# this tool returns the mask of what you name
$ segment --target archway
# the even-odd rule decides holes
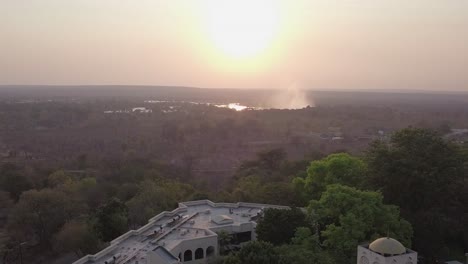
[[[184,262],[189,261],[191,261],[193,259],[192,252],[191,250],[186,250],[184,253],[184,260],[183,260]]]
[[[195,260],[202,259],[204,258],[204,250],[202,248],[198,248],[195,252]]]
[[[213,246],[209,246],[206,251],[206,257],[210,257],[214,256],[215,251]]]

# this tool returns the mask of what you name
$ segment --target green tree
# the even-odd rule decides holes
[[[70,216],[77,215],[84,215],[88,213],[89,209],[88,205],[93,203],[94,198],[91,194],[97,189],[97,183],[95,178],[88,177],[78,180],[74,180],[69,177],[65,174],[59,171],[49,176],[49,180],[51,180],[51,176],[56,179],[61,179],[56,181],[57,185],[54,190],[62,192],[67,196],[67,201],[68,201],[65,205],[66,211]],[[54,175],[58,175],[58,177],[54,177]]]
[[[119,200],[114,198],[99,207],[93,220],[93,226],[95,230],[99,236],[103,241],[110,241],[115,238],[119,236],[123,233],[128,229],[128,210],[126,205]]]
[[[312,234],[310,228],[305,227],[301,227],[297,229],[295,236],[292,239],[292,243],[278,247],[277,250],[279,257],[279,263],[282,264],[298,263],[305,264],[314,264],[318,263],[323,264],[331,264],[335,263],[332,257],[330,257],[328,253],[322,249],[317,234]]]
[[[227,247],[227,246],[231,244],[233,237],[232,239],[232,235],[223,230],[217,233],[218,237],[218,241],[221,255],[225,255],[228,252]]]
[[[247,161],[242,163],[237,171],[236,170],[235,178],[239,179],[245,177],[251,176],[255,176],[259,177],[262,181],[267,180],[269,181],[274,180],[280,180],[283,175],[282,170],[283,166],[287,163],[286,158],[286,152],[282,149],[272,149],[274,150],[264,151],[257,154],[257,158],[255,160]]]
[[[74,252],[77,257],[81,257],[87,254],[92,254],[99,250],[100,246],[100,241],[96,235],[85,222],[72,221],[65,224],[55,237],[55,248],[64,253]]]
[[[253,175],[241,178],[237,181],[237,185],[232,193],[233,201],[255,202],[273,204],[290,205],[294,205],[299,203],[299,198],[292,185],[288,182],[270,182],[268,181],[264,182],[260,177]]]
[[[64,171],[62,170],[58,170],[48,176],[47,183],[48,181],[48,186],[51,188],[56,187],[60,185],[66,184],[72,182],[71,176]]]
[[[141,183],[139,189],[138,194],[126,203],[129,210],[129,215],[131,223],[137,226],[144,224],[152,217],[165,210],[171,210],[177,207],[178,202],[182,201],[190,197],[194,192],[193,188],[189,185],[167,180],[160,179],[158,180],[146,180]]]
[[[8,243],[10,240],[10,238],[7,233],[6,230],[2,229],[0,229],[0,256],[4,257],[5,258],[6,256],[10,250]],[[5,259],[4,260],[3,258],[3,263],[5,263]]]
[[[32,187],[32,184],[24,174],[20,167],[9,163],[5,163],[0,168],[0,189],[9,193],[12,198],[16,201],[18,200],[22,192],[28,190]]]
[[[8,216],[10,211],[14,204],[12,200],[7,192],[0,191],[0,220],[2,219],[6,219]]]
[[[237,185],[232,194],[233,198],[237,201],[248,202],[254,202],[259,201],[262,194],[261,189],[263,185],[260,177],[258,176],[252,175],[250,176],[242,177],[237,181]]]
[[[400,217],[398,206],[386,205],[383,202],[383,197],[379,192],[365,191],[361,191],[351,187],[335,184],[337,185],[329,185],[319,200],[312,200],[308,208],[310,217],[320,232],[320,236],[323,241],[323,245],[330,250],[340,263],[352,263],[356,255],[356,246],[363,242],[373,240],[379,237],[388,235],[397,239],[403,243],[406,247],[411,247],[412,228],[410,223]]]
[[[286,153],[283,149],[274,149],[269,151],[261,152],[258,155],[258,160],[260,164],[261,167],[268,171],[276,171],[280,168],[282,164],[286,159],[287,154]]]
[[[271,182],[265,184],[259,189],[257,191],[259,198],[256,202],[260,202],[269,204],[286,205],[300,205],[300,199],[296,191],[295,193],[294,187],[291,183],[287,182]]]
[[[77,156],[76,161],[76,165],[78,169],[85,169],[88,165],[88,156],[85,154],[81,154]]]
[[[8,220],[8,230],[13,238],[24,241],[34,239],[38,241],[41,246],[50,249],[52,248],[52,236],[69,220],[77,215],[70,215],[67,211],[67,205],[69,201],[66,195],[62,192],[50,189],[44,189],[39,191],[35,190],[26,191],[21,196],[19,201],[12,210]]]
[[[327,186],[331,184],[341,184],[353,187],[357,187],[361,186],[365,179],[366,169],[366,165],[361,159],[352,156],[346,153],[339,153],[337,154],[332,154],[320,160],[312,161],[307,170],[307,175],[305,178],[297,177],[293,181],[297,191],[302,194],[303,198],[306,202],[312,199],[318,199]]]
[[[407,128],[394,134],[389,143],[381,142],[374,143],[368,151],[366,156],[370,171],[368,181],[370,186],[382,191],[386,202],[400,206],[404,217],[414,224],[415,231],[414,248],[426,256],[435,255],[440,251],[440,244],[447,244],[456,241],[463,241],[462,235],[467,225],[462,221],[467,217],[463,215],[467,202],[463,189],[466,183],[463,179],[465,173],[464,162],[467,160],[458,146],[446,141],[435,132],[425,129]],[[460,251],[464,247],[459,243]]]
[[[252,241],[243,246],[240,251],[224,260],[224,264],[276,264],[278,263],[278,256],[273,245],[267,242],[259,241]]]
[[[298,227],[302,227],[307,226],[306,216],[301,210],[297,208],[293,208],[289,210],[269,208],[265,209],[263,217],[262,216],[258,222],[256,230],[258,239],[277,245],[289,243],[291,239],[294,235]]]

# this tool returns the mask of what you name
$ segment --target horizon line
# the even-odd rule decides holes
[[[184,88],[195,89],[218,90],[238,90],[242,91],[251,90],[259,91],[264,90],[283,90],[287,88],[254,88],[210,87],[189,86],[183,85],[168,85],[134,84],[0,84],[0,88],[5,88],[9,87],[13,88],[18,87],[47,87],[56,88],[91,87],[120,87],[163,88]],[[422,89],[400,88],[391,89],[381,88],[327,88],[310,88],[308,89],[299,89],[303,91],[320,92],[371,92],[380,93],[384,92],[395,93],[435,93],[439,94],[450,93],[468,93],[468,90],[446,90]]]

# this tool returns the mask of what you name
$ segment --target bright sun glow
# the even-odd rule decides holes
[[[236,59],[250,58],[258,55],[270,47],[278,30],[279,18],[277,1],[271,0],[207,0],[206,4],[208,28],[210,36],[216,47],[226,55]]]

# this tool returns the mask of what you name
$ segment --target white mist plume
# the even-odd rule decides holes
[[[309,98],[308,98],[306,93],[301,89],[297,83],[294,83],[286,89],[280,91],[272,97],[271,104],[271,108],[284,109],[299,109],[304,108],[308,106],[314,106],[314,102]]]

